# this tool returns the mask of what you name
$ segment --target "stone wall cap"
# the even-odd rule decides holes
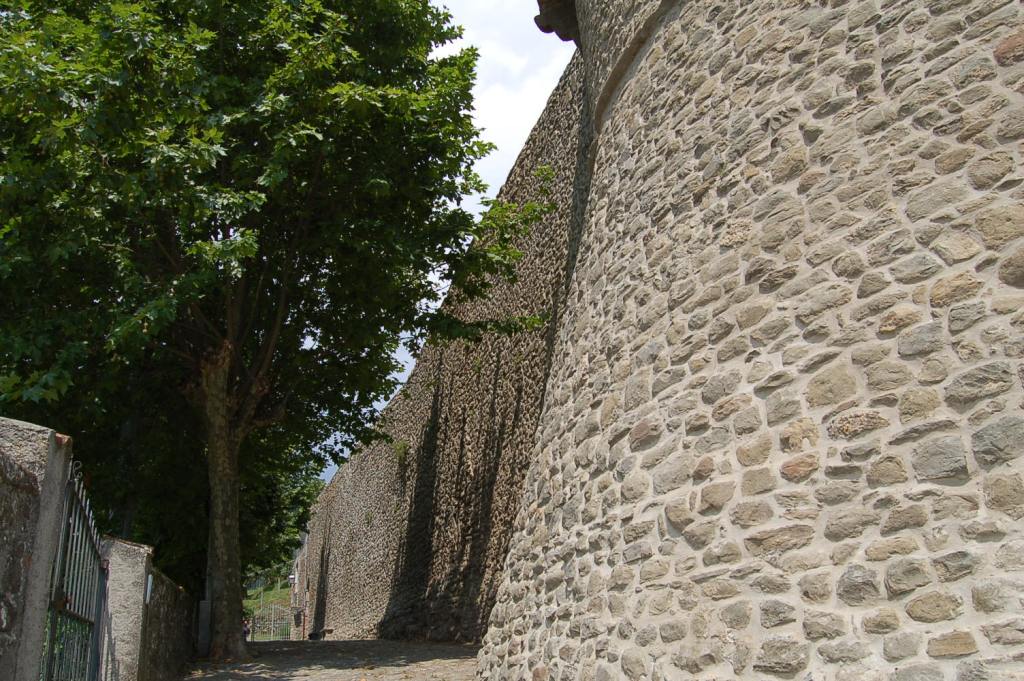
[[[127,548],[139,549],[152,556],[155,547],[141,543],[131,541],[111,535],[101,535],[105,550],[108,546],[121,545]]]
[[[39,485],[45,476],[51,449],[51,438],[57,435],[49,428],[26,422],[0,417],[0,455],[9,460],[34,477]]]

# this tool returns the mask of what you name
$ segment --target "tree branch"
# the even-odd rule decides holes
[[[252,327],[253,321],[256,317],[256,312],[259,307],[260,299],[263,294],[265,280],[269,264],[268,259],[264,258],[261,265],[260,272],[255,288],[251,290],[250,294],[251,302],[248,312],[242,319],[242,324],[239,339],[246,338],[249,334]]]
[[[267,427],[274,425],[283,421],[287,413],[287,403],[289,398],[287,396],[272,407],[270,411],[265,415],[257,417],[253,417],[251,425],[252,429],[258,429]]]
[[[241,350],[242,343],[239,334],[241,322],[242,309],[245,299],[248,279],[244,273],[231,289],[227,295],[225,315],[227,330],[227,338],[234,348],[236,362],[236,366],[244,366]]]
[[[238,394],[239,404],[235,420],[239,428],[247,432],[251,429],[256,411],[260,403],[270,389],[268,377],[287,314],[288,304],[289,282],[292,269],[290,265],[282,279],[273,320],[256,355],[254,370],[248,371],[248,377]]]

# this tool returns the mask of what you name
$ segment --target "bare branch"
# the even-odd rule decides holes
[[[287,407],[288,397],[286,397],[273,406],[267,414],[253,418],[251,424],[251,429],[258,429],[267,427],[274,425],[283,421],[287,413]]]
[[[261,401],[269,391],[269,376],[274,354],[275,354],[287,314],[288,309],[289,279],[291,275],[290,267],[281,282],[273,320],[255,356],[256,362],[253,369],[247,371],[248,377],[236,395],[239,407],[236,413],[236,425],[247,432],[253,425],[252,421]]]

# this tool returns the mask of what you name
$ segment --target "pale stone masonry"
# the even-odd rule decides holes
[[[71,559],[61,568],[57,564],[66,527],[68,543],[63,556],[81,556],[87,549],[84,530],[67,515],[68,504],[77,503],[69,492],[69,479],[72,469],[72,439],[41,426],[0,417],[0,618],[0,681],[39,681],[49,631],[52,592],[61,592],[50,582],[65,570],[69,576],[63,585],[71,584],[82,593],[100,586],[100,581],[86,585],[82,563]],[[99,665],[99,679],[106,681],[176,681],[194,652],[194,599],[150,564],[153,548],[107,537],[103,549],[105,594],[95,625],[96,647],[90,660]],[[59,636],[54,650],[62,650]]]
[[[797,679],[819,681],[1022,681],[1024,674],[1024,21],[1023,4],[1009,0],[746,0],[569,0],[543,4],[539,27],[578,42],[580,50],[513,175],[512,198],[530,196],[521,178],[541,159],[559,168],[558,217],[537,232],[523,264],[533,274],[502,290],[506,301],[551,312],[546,343],[430,351],[407,402],[389,406],[388,417],[410,446],[398,460],[382,447],[358,454],[319,502],[300,578],[317,602],[306,613],[337,636],[385,634],[474,638],[487,621],[477,678],[493,681],[632,681]],[[512,375],[544,365],[543,385],[497,381],[474,393],[475,374]],[[498,427],[511,399],[521,388],[527,417],[514,433]],[[492,492],[501,504],[479,508]]]
[[[479,665],[480,678],[516,680],[808,679],[874,681],[1005,681],[1024,678],[1024,217],[1021,157],[1024,132],[1024,19],[1017,1],[824,2],[576,1],[589,102],[595,113],[593,161],[578,260],[558,329],[537,448]]]

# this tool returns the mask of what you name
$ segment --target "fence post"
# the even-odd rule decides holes
[[[146,582],[152,549],[148,546],[133,543],[111,537],[104,537],[103,557],[108,561],[107,606],[112,654],[105,657],[105,664],[113,665],[118,681],[135,681],[139,678],[145,613],[145,602]],[[112,675],[104,669],[105,678]]]
[[[0,642],[0,678],[16,681],[39,681],[41,659],[44,646],[51,572],[62,528],[62,506],[70,458],[70,439],[43,427],[0,417],[0,564],[5,566],[0,576],[4,591],[13,596],[13,607],[5,613],[8,623],[7,635]]]

